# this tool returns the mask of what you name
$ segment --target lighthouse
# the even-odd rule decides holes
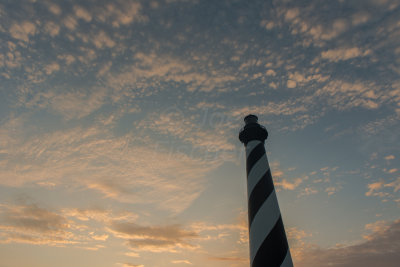
[[[293,265],[281,215],[266,153],[264,143],[268,136],[267,130],[258,123],[258,117],[254,115],[249,115],[244,118],[245,125],[241,130],[239,134],[239,140],[244,144],[246,152],[247,187],[248,203],[248,213],[250,252],[250,267],[293,267]]]

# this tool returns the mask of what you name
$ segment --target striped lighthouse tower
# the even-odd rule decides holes
[[[239,134],[239,139],[245,145],[246,153],[247,186],[248,190],[248,207],[249,229],[250,251],[250,259],[251,267],[292,267],[293,265],[277,199],[269,166],[265,150],[264,143],[268,136],[267,130],[259,124],[257,116],[253,115],[249,115],[244,118],[245,125]]]

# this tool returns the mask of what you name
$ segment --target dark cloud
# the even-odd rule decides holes
[[[240,262],[244,262],[248,263],[248,258],[232,257],[211,257],[208,259],[216,261],[227,261]]]
[[[74,239],[74,235],[69,231],[70,225],[66,218],[58,214],[40,207],[34,204],[27,204],[29,205],[15,206],[4,206],[0,211],[0,228],[3,232],[0,242],[3,243],[19,243],[40,244],[55,245],[69,243],[78,243],[72,239]]]
[[[399,266],[400,258],[400,220],[398,220],[382,231],[380,231],[368,236],[368,240],[360,244],[343,247],[327,249],[318,248],[316,249],[310,250],[303,254],[300,261],[296,263],[296,266],[301,267],[319,266],[320,267],[326,266],[333,267],[374,267],[378,266],[393,267]]]
[[[129,245],[132,247],[143,247],[147,246],[156,247],[165,247],[174,246],[177,244],[176,240],[169,240],[151,239],[147,239],[139,240],[131,239],[133,240],[129,240]]]
[[[69,226],[65,218],[57,214],[52,212],[36,206],[35,204],[19,207],[15,207],[7,210],[3,215],[3,221],[7,224],[20,229],[37,232],[45,233],[62,231],[68,228]]]
[[[145,267],[142,265],[140,265],[128,263],[125,263],[121,266],[126,267]]]
[[[196,238],[198,235],[194,232],[185,230],[179,225],[155,226],[141,226],[134,223],[120,222],[113,222],[110,227],[110,230],[117,236],[124,238],[129,239],[128,244],[133,248],[144,250],[157,251],[167,249],[172,249],[176,247],[185,248],[194,247],[186,241],[189,239]]]
[[[212,1],[182,0],[148,1],[144,0],[88,1],[32,1],[3,1],[0,5],[0,119],[0,201],[6,202],[10,186],[40,194],[35,185],[48,186],[60,193],[54,206],[73,199],[61,214],[34,205],[0,206],[0,243],[59,244],[78,242],[82,245],[97,241],[108,242],[103,248],[119,251],[103,232],[104,227],[122,240],[134,257],[139,257],[138,251],[170,251],[198,248],[191,244],[212,248],[216,256],[209,259],[215,264],[249,264],[240,260],[248,250],[247,227],[230,228],[230,220],[246,200],[243,194],[229,193],[241,190],[243,185],[228,177],[239,175],[244,151],[236,137],[244,115],[256,113],[275,137],[271,150],[274,162],[282,161],[282,170],[296,167],[293,175],[288,171],[282,174],[281,186],[288,189],[304,189],[305,194],[320,198],[323,191],[332,196],[327,204],[337,207],[342,199],[363,199],[365,191],[342,190],[340,199],[333,195],[342,184],[362,188],[378,180],[367,181],[358,173],[350,181],[344,172],[365,169],[362,160],[373,152],[398,157],[398,136],[400,109],[399,0],[304,1]],[[398,233],[392,224],[391,232],[376,233],[360,244],[332,249],[314,248],[311,252],[305,243],[298,244],[304,257],[298,266],[393,266],[399,250],[394,245]],[[179,225],[143,226],[122,221],[134,221],[138,217],[99,210],[72,209],[91,205],[75,202],[77,196],[91,203],[105,203],[114,210],[129,208],[159,224],[163,217],[206,221],[203,229],[188,230]],[[297,178],[326,164],[340,167],[343,172],[327,177],[325,183],[315,183],[317,179]],[[315,204],[324,212],[306,219],[297,226],[326,217],[324,211],[341,219],[343,209],[326,209],[324,200]],[[364,170],[383,182],[378,190],[396,191],[398,183],[380,173]],[[289,211],[298,209],[306,198],[296,199],[297,194],[281,196]],[[354,207],[363,218],[382,205],[371,205],[365,214],[366,202]],[[221,217],[224,224],[212,229],[206,224]],[[378,211],[383,216],[390,216],[393,205]],[[303,238],[309,235],[297,230],[296,234]],[[219,203],[212,212],[209,203]],[[40,195],[41,201],[49,201],[48,196]],[[234,231],[239,231],[239,241],[235,240]],[[142,265],[120,263],[125,267]],[[331,126],[332,131],[321,131]],[[314,227],[313,233],[322,231]]]

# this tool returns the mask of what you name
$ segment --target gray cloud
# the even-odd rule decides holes
[[[123,266],[121,267],[144,267],[144,265],[140,265],[129,263],[125,263],[121,265]]]
[[[69,227],[66,219],[63,217],[57,214],[44,209],[40,208],[33,204],[28,205],[7,210],[3,215],[3,219],[6,224],[11,225],[17,228],[30,231],[47,233],[63,231]]]
[[[189,240],[198,237],[198,234],[192,231],[185,230],[179,225],[153,226],[141,226],[134,223],[122,222],[113,222],[109,228],[112,233],[118,237],[128,239],[128,245],[134,249],[151,251],[155,252],[160,251],[173,251],[177,248],[193,248],[194,246],[187,242]]]
[[[74,240],[74,236],[70,231],[70,222],[65,217],[53,212],[39,207],[33,204],[27,204],[29,205],[13,206],[2,206],[0,210],[0,228],[3,232],[3,234],[0,238],[0,243],[22,243],[39,244],[56,245],[70,243],[78,243]]]
[[[366,242],[349,246],[326,249],[318,248],[310,250],[304,253],[301,258],[295,265],[299,267],[312,266],[317,266],[322,267],[326,266],[333,267],[374,267],[378,266],[393,267],[399,266],[400,258],[400,220],[397,220],[382,231],[378,231],[369,236]]]

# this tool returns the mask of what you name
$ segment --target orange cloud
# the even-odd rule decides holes
[[[391,160],[395,159],[395,156],[393,155],[389,155],[383,158],[386,160]]]
[[[130,263],[122,263],[124,264],[119,264],[120,266],[125,267],[143,267],[145,266],[140,264],[140,265]]]
[[[381,220],[374,223],[367,224],[365,225],[365,229],[370,231],[373,233],[371,233],[362,237],[368,240],[372,240],[377,234],[383,234],[389,227],[388,222],[386,221]]]
[[[299,186],[303,181],[301,178],[297,178],[292,182],[290,182],[285,179],[280,180],[282,181],[275,182],[275,184],[276,186],[281,187],[286,190],[293,190]]]
[[[51,36],[53,37],[58,35],[60,30],[60,29],[59,25],[58,25],[53,22],[47,22],[44,27],[45,32]]]
[[[209,257],[210,260],[217,261],[227,261],[238,262],[242,262],[246,263],[250,261],[249,260],[248,258],[234,257]]]
[[[101,192],[104,196],[124,202],[135,203],[149,203],[174,212],[180,212],[189,206],[199,195],[203,190],[204,175],[221,164],[213,159],[190,156],[181,151],[177,151],[175,147],[169,147],[161,143],[155,143],[151,140],[144,140],[138,143],[131,140],[137,140],[138,134],[134,137],[130,134],[116,138],[99,128],[95,127],[84,129],[80,127],[63,131],[58,131],[26,140],[22,142],[18,141],[20,137],[15,132],[23,132],[24,118],[11,120],[0,127],[0,144],[2,144],[2,153],[7,153],[8,157],[0,159],[0,183],[15,186],[21,186],[27,183],[45,183],[50,181],[57,186],[64,183],[70,183],[72,179],[77,186],[82,186]],[[121,173],[122,168],[125,172]]]
[[[342,245],[331,248],[310,247],[299,255],[298,257],[294,257],[294,264],[299,267],[318,266],[328,266],[327,263],[332,267],[369,267],[384,266],[393,267],[397,266],[400,259],[400,248],[398,240],[400,239],[400,220],[397,220],[383,227],[385,223],[379,222],[365,226],[369,229],[371,229],[375,232],[367,237],[366,241],[352,245]]]
[[[292,258],[295,260],[301,256],[301,255],[311,246],[305,242],[307,238],[312,236],[312,234],[305,231],[297,228],[295,227],[291,227],[286,230],[286,231],[289,244],[291,252]]]
[[[62,12],[61,8],[56,4],[55,3],[47,2],[47,6],[50,12],[54,14],[55,15],[60,15]]]
[[[325,190],[325,192],[327,192],[329,196],[335,194],[339,189],[338,187],[330,186],[332,187],[327,187]]]
[[[91,15],[87,10],[80,6],[74,6],[73,8],[76,16],[77,18],[85,20],[86,22],[90,22],[92,20],[92,16]]]
[[[320,89],[315,92],[315,96],[322,97],[327,97],[327,102],[332,106],[340,110],[345,110],[350,109],[356,107],[363,107],[369,109],[377,109],[386,97],[380,92],[378,87],[372,82],[366,83],[358,81],[350,83],[351,82],[336,80],[332,80],[326,85]]]
[[[343,61],[354,58],[366,56],[371,54],[371,50],[366,50],[364,51],[361,49],[357,47],[353,47],[351,48],[341,48],[333,49],[322,52],[321,56],[323,59],[327,59],[334,62]]]
[[[172,261],[171,262],[171,263],[176,264],[181,264],[194,265],[188,260],[174,260]]]
[[[400,177],[395,180],[395,181],[385,184],[384,187],[393,187],[393,191],[396,192],[400,190]]]
[[[376,191],[381,188],[382,188],[382,187],[384,183],[381,180],[380,182],[376,182],[371,184],[367,184],[369,185],[367,186],[369,190],[369,191],[365,193],[366,196],[370,196],[373,195],[374,191]]]
[[[314,194],[318,193],[318,190],[312,187],[308,187],[304,188],[302,192],[301,192],[299,196],[305,196]]]
[[[198,237],[198,235],[194,232],[185,230],[179,225],[153,226],[141,226],[134,223],[113,221],[108,229],[112,233],[117,237],[127,239],[130,247],[135,250],[139,250],[156,252],[167,251],[174,252],[178,248],[182,248],[191,249],[195,247],[186,241]]]
[[[33,204],[29,205],[13,206],[3,206],[3,208],[0,212],[2,215],[0,222],[0,228],[3,232],[3,234],[0,238],[0,243],[23,243],[43,245],[58,246],[65,244],[75,244],[79,242],[71,231],[71,222],[61,215],[39,207]]]
[[[134,92],[130,90],[126,93],[126,88],[136,84],[140,80],[146,79],[148,86],[155,82],[162,80],[162,81],[184,83],[188,91],[192,92],[198,90],[207,92],[217,90],[225,90],[230,83],[237,80],[237,77],[224,71],[218,70],[209,70],[199,69],[198,65],[188,60],[183,60],[175,57],[160,55],[154,53],[150,54],[136,53],[135,56],[136,63],[127,67],[124,71],[117,74],[108,75],[107,79],[107,83],[118,91],[118,94],[125,93],[132,95]]]
[[[31,36],[35,35],[36,31],[36,27],[34,23],[27,21],[23,21],[25,22],[17,23],[13,24],[10,29],[10,33],[13,38],[27,42],[29,41],[29,36]]]
[[[74,31],[78,24],[78,23],[76,19],[74,18],[76,17],[70,16],[66,16],[68,17],[64,18],[63,23],[65,27],[72,31],[73,29]]]

